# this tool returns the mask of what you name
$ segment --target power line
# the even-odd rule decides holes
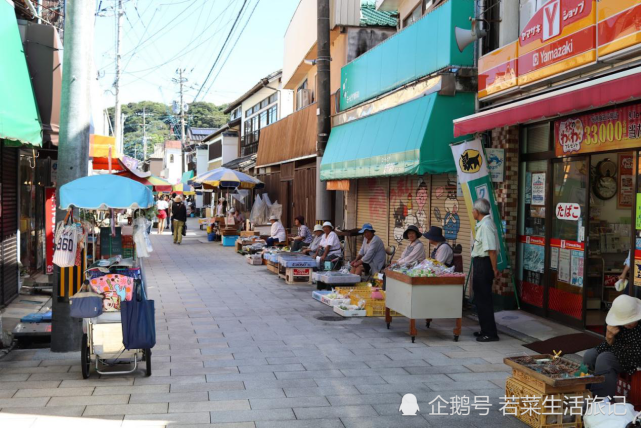
[[[194,103],[196,101],[199,95],[203,88],[206,84],[222,54],[225,47],[231,36],[240,17],[242,12],[246,6],[247,0],[244,0],[240,10],[239,11],[227,37],[212,66],[206,78],[196,96],[194,99]]]
[[[248,18],[235,41],[232,47],[229,51],[225,59],[218,72],[212,81],[207,90],[203,96],[203,99],[207,95],[213,86],[217,78],[223,69],[227,61],[233,52],[236,45],[240,39],[242,35],[253,15],[257,7],[261,0],[257,0],[257,1]]]

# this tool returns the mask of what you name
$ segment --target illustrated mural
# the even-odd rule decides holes
[[[417,222],[417,226],[421,232],[421,233],[425,233],[427,230],[429,225],[428,216],[425,210],[425,206],[429,198],[427,186],[424,180],[420,179],[416,192],[417,213],[416,214]]]

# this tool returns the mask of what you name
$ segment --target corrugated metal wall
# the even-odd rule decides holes
[[[17,253],[18,207],[18,168],[19,162],[18,149],[5,147],[3,141],[0,149],[1,165],[0,176],[1,183],[0,194],[1,207],[0,220],[0,229],[2,233],[2,241],[0,245],[0,306],[5,306],[18,295],[18,270]]]
[[[389,199],[390,179],[386,177],[381,178],[371,178],[358,180],[358,198],[357,221],[357,226],[360,227],[365,223],[371,223],[379,236],[384,242],[386,246],[390,244],[389,237],[389,224],[390,210]],[[360,248],[362,238],[358,237],[358,248]]]
[[[294,173],[293,202],[293,216],[303,215],[308,226],[312,228],[315,223],[316,218],[315,211],[316,185],[316,167],[297,168]]]

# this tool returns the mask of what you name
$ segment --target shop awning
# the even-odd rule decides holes
[[[625,71],[602,77],[518,102],[505,105],[455,120],[454,125],[454,136],[471,134],[505,126],[544,120],[619,103],[630,101],[641,98],[641,66]]]
[[[12,2],[0,1],[0,57],[2,61],[0,68],[0,117],[0,139],[6,139],[12,141],[16,141],[20,144],[28,144],[36,146],[42,146],[42,137],[38,111],[16,18]]]
[[[443,96],[433,93],[370,116],[350,122],[332,129],[321,165],[321,180],[349,179],[382,176],[436,174],[452,172],[456,171],[449,144],[454,141],[451,124],[453,119],[474,111],[474,95],[469,93],[461,93],[454,96]]]
[[[183,173],[182,176],[180,183],[188,184],[190,179],[191,180],[194,176],[194,172],[195,171],[191,170]]]

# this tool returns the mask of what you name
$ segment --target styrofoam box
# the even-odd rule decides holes
[[[340,306],[334,306],[334,312],[344,317],[365,317],[366,315],[366,310],[364,309],[358,309],[358,306],[354,305],[348,305],[346,310],[341,309]]]
[[[321,273],[319,272],[313,272],[312,275],[312,282],[314,283],[318,283],[316,282],[320,281],[320,277]]]
[[[314,299],[320,302],[322,301],[322,297],[325,295],[330,294],[333,292],[329,290],[321,290],[319,291],[313,291],[312,296]]]
[[[322,272],[318,280],[324,283],[329,284],[355,284],[361,282],[361,278],[359,275],[349,274],[342,274],[338,272]]]
[[[326,296],[322,296],[321,301],[321,303],[323,303],[329,306],[348,305],[350,305],[352,299],[348,298],[337,298],[331,299]]]

